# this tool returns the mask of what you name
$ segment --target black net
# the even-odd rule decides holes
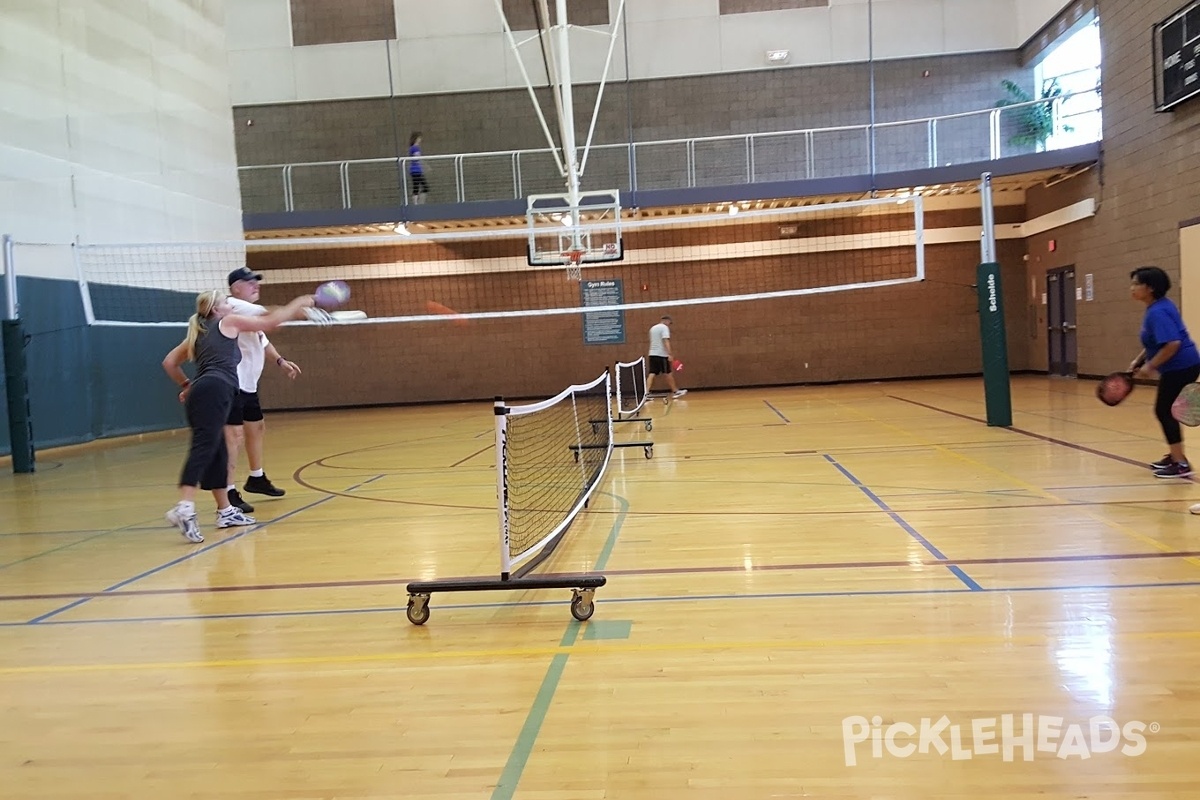
[[[575,386],[547,403],[511,408],[506,420],[506,444],[502,455],[508,523],[508,556],[513,565],[523,562],[544,548],[555,546],[602,475],[611,450],[610,385],[605,374],[589,386]]]
[[[640,358],[631,363],[618,362],[616,366],[617,375],[616,384],[617,413],[621,416],[636,416],[643,406],[646,399],[645,370],[645,358]]]

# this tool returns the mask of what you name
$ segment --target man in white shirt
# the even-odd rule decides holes
[[[258,395],[258,383],[267,359],[273,360],[292,380],[301,372],[298,366],[282,357],[262,332],[243,332],[237,337],[242,359],[238,366],[239,390],[225,428],[225,435],[229,458],[229,496],[231,504],[248,513],[254,509],[237,492],[235,478],[238,453],[244,439],[250,470],[244,491],[280,498],[286,492],[274,486],[263,470],[265,422]],[[242,267],[228,274],[229,304],[235,313],[243,315],[263,315],[268,310],[257,303],[260,295],[259,283],[263,276],[246,267]]]
[[[652,390],[656,375],[664,374],[674,397],[681,397],[686,394],[687,390],[678,388],[673,374],[670,332],[669,326],[672,321],[671,317],[664,315],[660,322],[651,327],[649,333],[649,373],[646,390],[648,394]]]

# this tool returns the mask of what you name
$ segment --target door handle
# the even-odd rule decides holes
[[[1072,331],[1077,329],[1078,326],[1064,322],[1061,326],[1063,331]]]

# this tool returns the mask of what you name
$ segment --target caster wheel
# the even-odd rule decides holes
[[[644,454],[646,459],[651,459],[653,456],[653,452],[652,448],[646,447],[648,448],[644,448]]]
[[[645,429],[648,433],[649,432],[653,430],[653,426],[652,421],[647,421],[645,424]]]
[[[595,608],[594,602],[586,600],[581,597],[575,597],[571,603],[571,613],[574,618],[579,621],[586,621],[591,618],[594,612]]]
[[[430,618],[430,610],[427,604],[428,597],[415,597],[410,599],[407,607],[406,614],[409,621],[415,625],[422,625]]]

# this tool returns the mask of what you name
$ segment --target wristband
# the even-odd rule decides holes
[[[185,378],[184,382],[180,385],[180,389],[184,389],[188,388],[191,384],[191,380],[186,378]]]
[[[278,357],[276,361],[277,365],[282,366],[285,360],[281,355],[280,357]]]

